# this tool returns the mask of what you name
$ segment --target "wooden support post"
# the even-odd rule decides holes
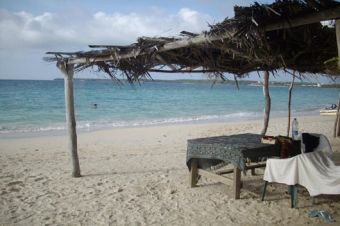
[[[270,112],[271,105],[271,101],[269,93],[269,72],[267,71],[264,72],[263,85],[263,92],[265,99],[264,117],[264,123],[263,128],[261,132],[261,135],[265,135],[266,134],[269,122]]]
[[[293,76],[292,81],[289,87],[288,94],[288,120],[287,133],[287,137],[289,137],[290,127],[291,111],[291,98],[292,90],[294,86],[295,76],[295,71],[293,71]]]
[[[337,107],[336,115],[335,119],[334,128],[333,136],[336,137],[340,137],[340,96],[339,94],[339,99]]]
[[[240,199],[241,182],[241,172],[239,168],[235,166],[234,167],[233,184],[233,188],[234,198],[236,199]]]
[[[336,37],[338,53],[338,70],[340,70],[340,19],[337,19],[336,22],[335,26],[336,32]],[[340,97],[339,95],[339,100],[337,109],[335,121],[334,128],[334,137],[340,137],[340,117],[339,113],[340,103]]]
[[[191,188],[194,187],[196,187],[196,185],[198,181],[198,163],[197,159],[192,159],[191,163],[190,178],[190,184]]]
[[[339,99],[338,106],[336,114],[337,116],[336,115],[337,121],[337,130],[336,137],[340,137],[340,96]]]
[[[340,70],[340,19],[337,19],[336,22],[335,26],[336,32],[336,37],[338,52],[338,70]]]
[[[65,106],[66,114],[66,119],[68,134],[68,143],[73,167],[72,174],[73,177],[81,177],[80,170],[78,155],[77,150],[77,143],[76,124],[74,108],[73,82],[74,66],[73,64],[68,64],[65,62],[57,62],[57,66],[61,71],[64,75]]]

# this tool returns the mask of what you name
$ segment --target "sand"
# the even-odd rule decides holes
[[[188,170],[185,164],[186,158],[186,139],[249,132],[259,133],[263,121],[249,121],[247,122],[174,125],[133,128],[124,128],[78,133],[78,148],[80,159],[82,178],[71,178],[71,164],[65,136],[46,136],[19,138],[0,138],[0,225],[205,225],[320,225],[324,224],[320,219],[307,217],[310,209],[320,209],[328,212],[336,221],[340,223],[340,196],[320,196],[312,203],[306,189],[299,187],[298,209],[291,209],[286,185],[270,184],[267,191],[266,201],[261,202],[259,197],[263,182],[263,170],[257,168],[256,175],[243,177],[244,183],[240,200],[232,200],[232,190],[230,186],[203,179],[199,183],[198,188],[190,188]],[[326,134],[329,137],[334,150],[340,153],[340,139],[332,139],[333,117],[310,116],[299,119],[300,128],[306,131]],[[286,118],[271,119],[268,135],[286,134]]]

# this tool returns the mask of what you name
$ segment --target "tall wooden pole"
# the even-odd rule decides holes
[[[289,136],[290,128],[291,111],[291,98],[292,90],[294,85],[295,77],[295,71],[293,71],[293,78],[291,83],[289,87],[288,94],[288,120],[287,133],[287,137]]]
[[[334,128],[334,137],[340,137],[340,117],[339,113],[340,103],[340,94],[339,96],[339,100],[336,114]],[[338,70],[340,70],[340,19],[336,20],[336,26],[335,24],[336,33],[336,37],[338,53]]]
[[[269,72],[267,71],[264,72],[263,85],[263,92],[265,99],[264,117],[264,123],[263,128],[261,132],[261,135],[265,135],[266,134],[269,122],[270,112],[271,105],[271,101],[269,93]]]
[[[335,121],[334,126],[333,136],[335,137],[340,136],[340,96],[339,94],[339,99],[337,108],[336,113]]]
[[[72,174],[73,177],[81,177],[80,171],[80,167],[79,162],[77,150],[77,143],[76,124],[74,108],[73,82],[74,68],[74,64],[68,64],[64,62],[57,62],[57,66],[61,71],[64,75],[64,82],[65,100],[66,120],[68,132],[68,143],[71,156],[72,164],[73,167]]]
[[[336,39],[337,43],[338,55],[338,68],[340,71],[340,19],[336,20],[335,28],[336,30]]]

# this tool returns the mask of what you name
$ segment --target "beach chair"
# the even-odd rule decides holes
[[[274,182],[287,184],[289,193],[291,198],[291,207],[293,208],[297,207],[297,184],[305,186],[312,197],[321,194],[340,194],[340,166],[335,165],[331,158],[333,153],[330,143],[326,136],[319,134],[313,134],[308,135],[320,138],[319,139],[319,144],[314,148],[313,152],[306,152],[305,140],[302,140],[302,154],[286,159],[268,159],[264,175],[265,184],[263,188],[261,200],[264,200],[266,189],[268,182]]]

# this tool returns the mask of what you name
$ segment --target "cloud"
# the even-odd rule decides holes
[[[75,18],[70,14],[63,15],[54,13],[47,12],[37,15],[24,11],[20,12],[12,12],[5,10],[0,10],[0,49],[7,49],[30,48],[45,48],[60,49],[72,46],[85,46],[89,44],[127,44],[136,41],[137,37],[144,36],[168,36],[177,35],[180,31],[185,30],[193,32],[199,32],[208,29],[208,23],[213,20],[210,16],[188,8],[183,8],[174,14],[168,14],[160,9],[156,8],[152,8],[148,13],[119,13],[121,12],[108,13],[101,11],[96,12],[91,15],[84,14]]]
[[[34,16],[31,14],[23,11],[21,12],[11,13],[7,11],[2,10],[0,13],[0,30],[2,31],[0,35],[0,46],[2,49],[15,48],[22,48],[29,47],[27,48],[42,47],[47,46],[51,43],[56,43],[73,41],[76,37],[76,34],[73,30],[66,26],[56,23],[56,15],[47,12],[40,15]]]
[[[151,14],[139,14],[135,13],[123,14],[117,13],[111,14],[107,14],[103,12],[98,12],[94,14],[92,20],[89,21],[88,26],[88,37],[99,42],[113,43],[112,41],[119,43],[130,43],[136,40],[137,37],[144,36],[176,35],[183,30],[189,30],[193,32],[200,32],[205,29],[207,29],[207,20],[211,19],[208,15],[200,14],[199,12],[186,8],[181,8],[177,14],[173,15],[165,15],[160,11],[155,8]]]

